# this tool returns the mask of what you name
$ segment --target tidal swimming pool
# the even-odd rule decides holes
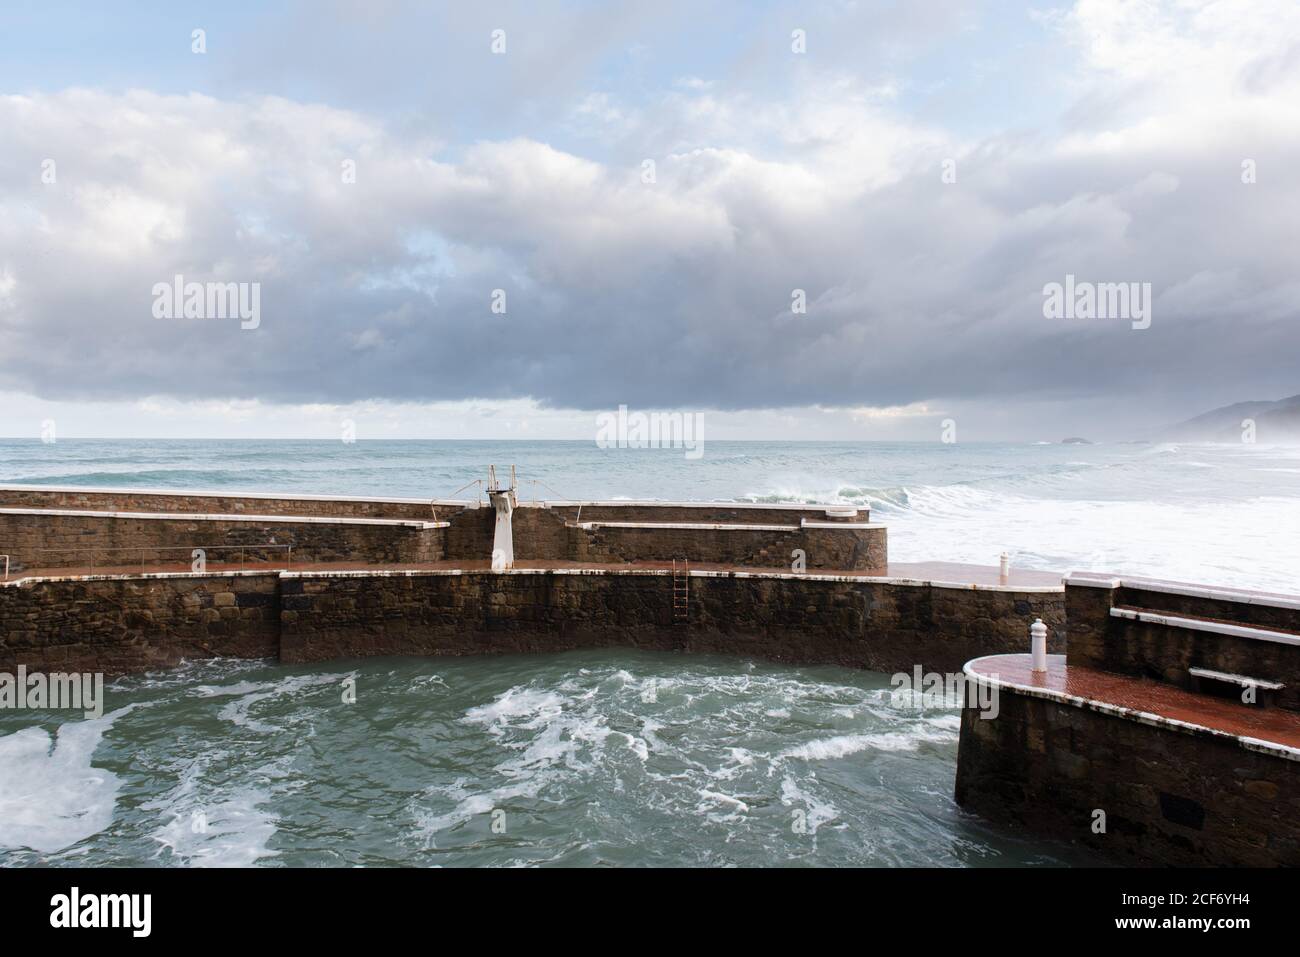
[[[954,708],[898,707],[888,675],[830,667],[793,667],[735,658],[617,650],[506,657],[372,659],[307,666],[228,660],[190,663],[175,670],[110,682],[102,718],[46,712],[0,713],[0,865],[285,866],[516,866],[520,865],[715,866],[991,866],[1095,863],[1085,852],[995,829],[959,809],[952,797],[960,715]]]

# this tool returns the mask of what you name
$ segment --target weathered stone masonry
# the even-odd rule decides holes
[[[419,520],[339,519],[324,521],[303,518],[200,515],[164,518],[134,517],[129,513],[81,513],[46,510],[21,512],[0,510],[0,542],[11,557],[11,571],[17,574],[28,568],[77,568],[127,566],[144,561],[153,566],[163,561],[182,567],[190,566],[192,549],[208,549],[210,562],[284,562],[288,545],[296,548],[299,562],[360,561],[366,563],[409,563],[442,560],[445,552],[444,526]]]
[[[1300,763],[1245,749],[1235,742],[1136,722],[1002,689],[996,720],[982,720],[974,709],[963,710],[956,792],[958,803],[991,819],[1061,839],[1077,841],[1113,858],[1175,866],[1255,866],[1300,865]],[[1105,812],[1105,833],[1093,831],[1097,810]]]
[[[284,624],[280,654],[288,662],[374,654],[467,654],[548,650],[614,645],[746,654],[777,660],[829,663],[888,671],[911,669],[917,662],[938,670],[958,670],[964,648],[1008,649],[1022,645],[1017,609],[1061,623],[1060,593],[1046,589],[1032,592],[815,576],[790,576],[696,572],[690,578],[692,617],[686,625],[673,623],[671,576],[663,571],[563,571],[494,573],[393,573],[380,579],[361,574],[292,574],[283,578]]]
[[[1115,859],[1143,864],[1241,866],[1300,865],[1300,602],[1299,598],[1164,582],[1075,574],[1066,581],[1068,654],[1027,685],[1025,661],[971,661],[967,673],[987,675],[1019,667],[1015,680],[991,680],[1000,694],[997,717],[983,720],[975,707],[963,710],[956,785],[957,802],[992,819],[1046,835],[1082,842]],[[1093,828],[1097,812],[1104,812],[1104,831]]]
[[[220,657],[276,657],[279,652],[281,613],[279,578],[274,571],[209,575],[121,576],[40,580],[0,587],[0,671],[13,672],[20,663],[35,671],[100,671],[115,675],[171,666],[185,659]]]
[[[1070,663],[1158,680],[1184,687],[1190,687],[1189,668],[1197,666],[1234,674],[1265,676],[1284,685],[1277,695],[1277,705],[1300,711],[1300,639],[1296,643],[1264,642],[1217,631],[1199,631],[1119,618],[1109,614],[1112,607],[1151,609],[1170,614],[1275,629],[1300,629],[1300,610],[1262,602],[1226,602],[1221,599],[1153,590],[1156,586],[1141,587],[1137,580],[1121,580],[1113,587],[1071,585],[1065,589],[1070,629]]]
[[[271,656],[290,662],[375,654],[478,654],[617,645],[746,654],[794,662],[820,662],[878,669],[957,671],[969,656],[1018,649],[1026,620],[1039,615],[1060,631],[1064,614],[1061,588],[973,586],[887,578],[886,529],[854,507],[727,503],[519,502],[513,513],[515,568],[501,573],[484,568],[493,546],[495,512],[476,501],[433,501],[0,487],[0,553],[11,554],[15,578],[0,587],[0,667],[125,672],[168,666],[186,658]],[[186,573],[192,548],[212,548],[207,571]],[[262,570],[232,572],[230,546],[242,547],[245,564],[264,563]],[[274,547],[292,544],[296,571],[265,567],[288,557]],[[686,589],[686,607],[675,607],[674,588]]]
[[[54,668],[125,673],[166,666],[188,658],[277,656],[290,663],[346,656],[553,651],[592,646],[626,646],[741,654],[793,662],[830,663],[889,671],[909,671],[917,664],[936,671],[957,671],[969,656],[1020,649],[1025,618],[1042,617],[1060,631],[1064,621],[1060,589],[959,586],[838,576],[695,572],[690,576],[691,614],[688,623],[672,623],[672,574],[660,570],[561,570],[538,571],[268,572],[97,577],[39,580],[0,587],[0,670]]]
[[[250,496],[16,487],[0,488],[0,553],[10,554],[12,569],[106,566],[165,560],[184,565],[186,549],[292,544],[298,562],[356,562],[360,564],[407,564],[440,560],[479,561],[491,556],[494,512],[476,502]],[[723,503],[520,503],[514,514],[515,558],[521,560],[621,563],[676,560],[747,567],[791,568],[797,550],[809,570],[854,570],[884,574],[887,566],[886,528],[869,522],[869,510]],[[244,551],[243,557],[265,561],[283,557],[284,550]],[[216,562],[237,553],[228,550],[210,556]]]

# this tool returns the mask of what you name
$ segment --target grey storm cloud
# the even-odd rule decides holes
[[[915,401],[1204,392],[1207,383],[1265,393],[1294,391],[1300,287],[1294,267],[1300,206],[1300,65],[1279,29],[1207,22],[1156,25],[1089,19],[1088,3],[1050,27],[1079,59],[1074,106],[1049,128],[968,136],[908,117],[888,85],[807,71],[777,96],[682,83],[634,103],[566,80],[564,123],[606,149],[556,148],[534,134],[449,143],[441,130],[380,113],[264,95],[206,96],[76,89],[0,97],[0,312],[0,388],[57,400],[252,397],[271,402],[533,398],[545,406],[586,409],[655,404],[729,409],[907,404]],[[1152,328],[1135,333],[1125,321],[1045,319],[1042,288],[1071,274],[1095,282],[1151,282],[1155,299]],[[152,287],[179,275],[196,282],[259,282],[261,326],[242,331],[237,321],[154,318]],[[807,314],[791,312],[793,290],[806,291]],[[491,312],[494,290],[505,290],[506,314]],[[643,182],[642,158],[655,161],[655,182]],[[1254,161],[1258,182],[1242,183],[1245,160]],[[956,183],[941,181],[945,160],[955,161]],[[56,181],[41,180],[48,159]]]

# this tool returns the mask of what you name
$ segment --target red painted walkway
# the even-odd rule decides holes
[[[1032,658],[1027,654],[985,656],[971,662],[967,667],[976,674],[1015,684],[1061,692],[1091,701],[1210,728],[1233,736],[1256,738],[1300,749],[1300,713],[1278,708],[1247,706],[1236,701],[1187,691],[1171,684],[1117,674],[1065,663],[1054,655],[1045,674],[1031,671]]]

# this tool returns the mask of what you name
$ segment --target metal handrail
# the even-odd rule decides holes
[[[572,497],[566,496],[539,479],[524,479],[534,485],[534,493],[532,501],[537,503],[536,490],[539,485],[558,497],[562,501],[575,501]],[[580,523],[580,519],[583,503],[579,502],[578,510],[575,519],[575,523]]]
[[[481,488],[483,483],[483,479],[475,479],[457,489],[444,498],[450,499],[463,490],[476,485],[480,487],[479,493],[475,499],[481,501],[482,495]],[[431,499],[431,508],[438,499]]]

